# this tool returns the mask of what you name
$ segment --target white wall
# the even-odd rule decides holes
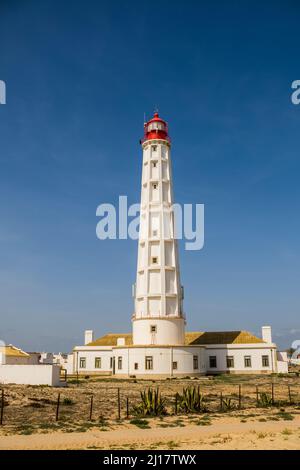
[[[168,376],[205,374],[205,353],[203,348],[199,347],[185,347],[176,346],[174,347],[156,347],[118,348],[114,348],[115,362],[116,367],[115,370],[116,375],[133,375],[137,376],[142,375],[163,375]],[[145,359],[147,355],[153,357],[153,370],[146,370],[145,365]],[[198,369],[194,369],[193,364],[193,355],[198,356]],[[118,369],[118,357],[122,357],[122,369]],[[172,370],[172,366],[173,362],[177,362],[177,369]],[[138,369],[135,369],[135,363],[138,363]]]
[[[0,383],[4,384],[8,384],[10,383],[15,384],[38,385],[43,385],[58,386],[62,385],[60,378],[60,367],[56,365],[11,365],[5,364],[7,365],[0,365]]]
[[[244,345],[226,345],[222,346],[218,345],[206,346],[206,364],[208,373],[217,373],[221,372],[244,373],[265,372],[269,373],[276,372],[276,365],[277,361],[275,352],[276,350],[267,346],[252,345],[246,344]],[[217,356],[217,368],[210,368],[209,356]],[[226,356],[233,356],[234,360],[234,368],[227,368]],[[263,354],[269,356],[269,367],[262,367],[262,358]],[[246,356],[251,356],[251,368],[245,367],[244,358]]]
[[[110,360],[112,356],[115,358],[115,374],[119,376],[137,375],[163,375],[167,376],[176,375],[190,375],[208,373],[220,373],[224,372],[237,373],[260,373],[287,372],[287,363],[283,360],[277,361],[275,346],[266,345],[262,344],[227,345],[191,346],[162,346],[112,347],[108,346],[98,347],[81,346],[74,349],[74,370],[70,364],[71,371],[67,373],[76,373],[78,367],[79,374],[111,374],[113,371]],[[145,356],[153,356],[153,370],[145,370]],[[209,356],[217,356],[217,368],[209,368]],[[227,369],[226,359],[226,355],[234,357],[234,368]],[[193,355],[198,355],[199,370],[193,370]],[[262,367],[262,356],[266,354],[269,358],[269,367]],[[251,368],[245,367],[244,356],[251,356]],[[95,357],[101,357],[101,368],[95,368]],[[80,368],[80,358],[86,358],[86,368]],[[122,369],[118,370],[118,357],[122,357]],[[172,371],[172,363],[177,361],[177,369]],[[135,363],[138,363],[138,369],[135,369]],[[280,355],[279,359],[284,359]]]
[[[281,352],[277,351],[277,372],[280,373],[288,373],[288,361],[287,352]]]
[[[68,375],[70,375],[74,374],[75,370],[74,371],[75,365],[75,358],[74,354],[68,354],[67,359],[67,361],[62,364],[63,369],[65,369],[66,370]]]
[[[278,361],[277,364],[277,373],[288,373],[288,362],[282,361]]]
[[[95,373],[102,374],[111,372],[113,370],[110,366],[110,358],[113,356],[112,351],[112,347],[94,347],[85,346],[81,347],[76,347],[74,350],[74,373],[87,374],[91,373]],[[95,359],[101,356],[101,368],[95,368]],[[86,360],[86,367],[84,368],[80,367],[80,360],[81,358]]]

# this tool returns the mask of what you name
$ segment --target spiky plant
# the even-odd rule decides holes
[[[232,410],[236,407],[232,399],[233,398],[222,398],[222,410],[224,411],[228,411]]]
[[[133,407],[133,411],[135,415],[140,416],[158,416],[166,414],[165,399],[161,395],[158,388],[155,389],[149,388],[144,391],[141,391],[141,403]]]
[[[263,407],[263,408],[267,407],[272,406],[273,402],[272,397],[268,394],[264,392],[263,392],[259,394],[259,397],[257,405],[259,407]]]
[[[200,391],[199,387],[191,386],[183,389],[182,394],[176,393],[177,401],[177,405],[179,410],[185,413],[190,413],[205,412],[206,408],[204,404],[204,398]]]

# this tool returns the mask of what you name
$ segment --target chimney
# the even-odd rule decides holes
[[[264,342],[268,343],[272,343],[272,333],[271,326],[263,326],[262,329],[262,338]]]
[[[93,330],[85,330],[85,339],[84,344],[86,345],[94,340],[94,334]]]

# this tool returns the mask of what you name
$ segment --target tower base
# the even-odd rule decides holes
[[[149,318],[134,319],[132,322],[133,340],[133,345],[179,345],[183,346],[185,343],[185,320],[181,317],[167,317],[163,318],[159,317],[153,317]]]

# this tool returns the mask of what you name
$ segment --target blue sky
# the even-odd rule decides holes
[[[141,167],[141,150],[138,142],[142,134],[144,112],[150,117],[156,105],[169,124],[173,143],[173,173],[177,203],[205,203],[205,248],[198,252],[180,250],[182,280],[185,287],[185,307],[189,330],[248,329],[258,334],[263,324],[273,324],[274,340],[288,348],[292,340],[300,337],[299,169],[300,106],[291,104],[291,82],[300,78],[299,47],[299,24],[300,6],[298,1],[161,1],[153,6],[147,1],[34,1],[0,0],[0,78],[7,84],[7,104],[0,107],[0,338],[29,350],[66,350],[83,341],[83,329],[93,328],[98,336],[108,331],[129,332],[132,309],[131,286],[135,279],[137,245],[135,241],[99,241],[95,236],[97,206],[103,202],[117,202],[119,194],[127,194],[130,202],[139,202]]]

